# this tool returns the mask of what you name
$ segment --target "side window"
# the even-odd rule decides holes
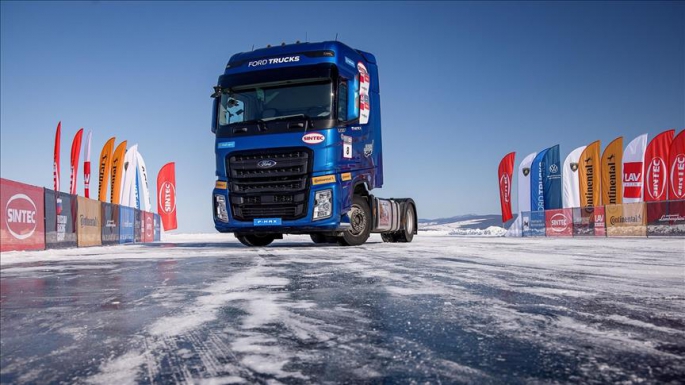
[[[224,94],[221,101],[219,115],[221,125],[226,125],[232,123],[240,122],[244,121],[244,102],[236,99],[228,95]]]
[[[339,83],[338,90],[337,111],[338,121],[348,121],[348,96],[347,83],[343,81]]]

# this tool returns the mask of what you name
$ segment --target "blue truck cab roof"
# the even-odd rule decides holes
[[[336,65],[340,74],[348,78],[354,77],[357,73],[357,63],[361,61],[367,67],[376,65],[376,59],[374,55],[366,52],[354,49],[341,42],[335,41],[326,41],[311,43],[299,43],[262,48],[251,51],[234,54],[229,60],[224,71],[224,76],[269,69],[275,69],[327,63]],[[378,92],[377,76],[373,76],[371,85],[372,91]]]

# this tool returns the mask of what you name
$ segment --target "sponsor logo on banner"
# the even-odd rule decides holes
[[[663,159],[656,157],[651,161],[647,167],[647,170],[645,182],[647,185],[647,191],[653,199],[661,200],[661,199],[666,191],[666,163]]]
[[[24,194],[14,194],[8,201],[5,208],[6,220],[8,230],[13,237],[17,239],[22,240],[29,238],[33,235],[37,227],[36,217],[37,209],[36,205],[30,197]]]
[[[334,183],[336,180],[335,175],[326,175],[328,176],[313,177],[312,180],[312,185],[317,185],[321,184]]]
[[[176,206],[176,195],[175,186],[169,182],[164,182],[161,186],[158,199],[162,203],[161,207],[164,213],[169,214],[174,213]]]
[[[303,142],[309,144],[316,144],[321,143],[325,140],[325,136],[323,135],[314,133],[310,133],[303,136],[302,139]]]
[[[610,224],[613,226],[621,225],[626,224],[630,225],[631,224],[637,224],[639,225],[643,223],[643,218],[641,214],[636,214],[638,215],[628,216],[612,216],[610,219]]]
[[[522,172],[524,176],[528,176],[530,172],[530,168],[524,168],[523,167]]]
[[[627,198],[641,198],[642,184],[642,162],[628,162],[623,164],[623,175],[624,197]]]
[[[673,199],[681,199],[685,198],[685,155],[680,154],[676,157],[672,166],[671,173],[671,179],[672,191],[675,196],[668,198]]]
[[[563,213],[559,213],[552,216],[550,221],[551,225],[551,230],[558,233],[564,232],[569,230],[570,221]]]
[[[364,156],[367,157],[371,156],[373,153],[374,142],[373,141],[370,143],[365,145],[364,148]]]
[[[153,230],[154,232],[154,224],[151,222],[153,221],[146,221],[145,228],[145,232],[146,238],[152,239],[154,235]]]
[[[500,179],[500,190],[503,195],[503,200],[505,203],[509,203],[511,194],[511,185],[509,177],[507,174],[503,174],[501,178]]]
[[[570,167],[571,171],[576,172],[577,172],[578,168],[579,168],[579,164],[576,162],[574,163],[570,163]]]
[[[554,174],[558,173],[558,166],[556,164],[552,164],[551,166],[550,164],[549,170],[550,174]]]
[[[79,219],[80,226],[83,228],[84,227],[97,227],[98,225],[98,221],[97,217],[94,217],[90,218],[84,215],[81,215]]]

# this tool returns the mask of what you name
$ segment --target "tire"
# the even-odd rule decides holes
[[[353,198],[352,206],[349,213],[351,227],[343,233],[342,237],[338,237],[338,243],[343,246],[358,246],[364,244],[370,235],[372,224],[372,217],[368,202],[362,196],[355,195]]]
[[[405,212],[403,218],[402,228],[397,232],[396,232],[394,237],[396,242],[408,243],[412,241],[414,234],[416,221],[414,209],[413,204],[406,204]]]
[[[236,238],[244,245],[250,247],[264,247],[270,244],[276,239],[276,235],[272,234],[235,234]]]

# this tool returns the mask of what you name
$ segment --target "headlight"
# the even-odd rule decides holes
[[[317,191],[315,194],[315,203],[313,211],[313,220],[317,220],[332,217],[332,189],[327,189],[325,190]]]
[[[214,197],[214,204],[215,212],[214,214],[219,221],[223,222],[228,223],[228,216],[226,206],[226,196],[217,194]]]

